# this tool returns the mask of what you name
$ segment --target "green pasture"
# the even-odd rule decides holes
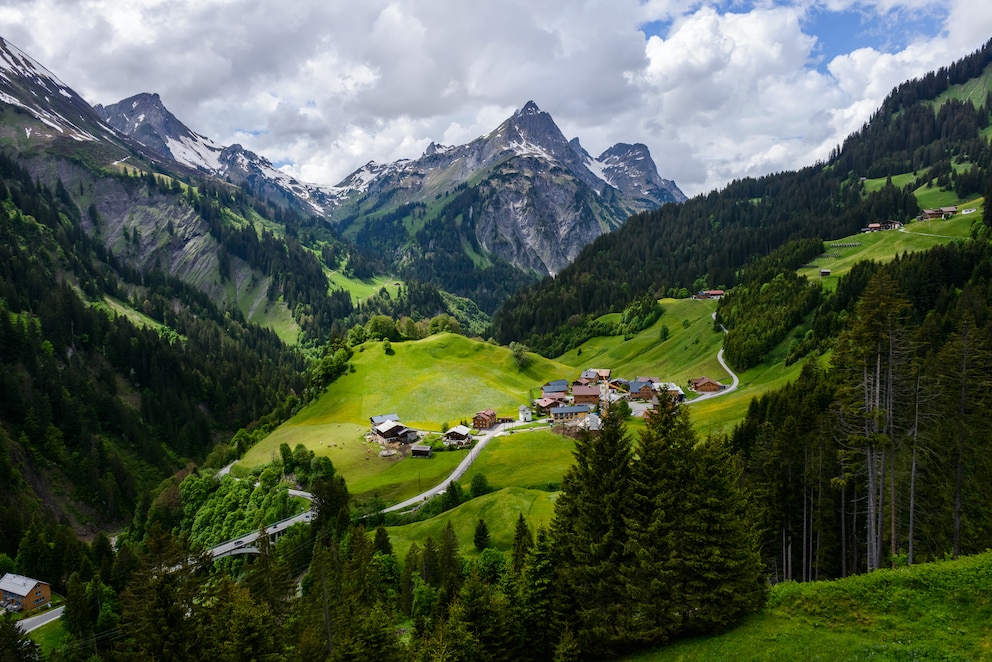
[[[468,501],[451,510],[425,521],[387,528],[394,551],[401,562],[405,557],[413,541],[422,546],[428,535],[438,542],[443,531],[450,521],[458,539],[460,553],[465,556],[474,556],[478,554],[473,542],[474,533],[479,519],[485,520],[490,534],[491,547],[504,551],[512,549],[513,536],[517,520],[522,512],[532,529],[549,526],[553,517],[556,492],[550,492],[512,487],[499,490]]]
[[[549,485],[558,485],[567,468],[573,463],[574,440],[554,433],[545,425],[540,428],[517,431],[492,439],[478,458],[467,471],[460,482],[467,492],[470,487],[472,478],[477,474],[483,474],[492,488],[520,487],[531,489],[547,489]]]
[[[327,273],[330,289],[343,289],[351,294],[353,298],[357,303],[376,293],[385,286],[392,295],[396,293],[397,285],[402,282],[391,276],[383,276],[379,275],[368,279],[356,279],[345,276],[341,271],[336,270]]]
[[[992,89],[992,66],[987,66],[980,76],[970,79],[963,83],[950,86],[932,102],[923,102],[932,104],[935,114],[948,99],[955,99],[961,101],[971,101],[976,108],[982,106],[990,89]]]
[[[610,368],[614,377],[632,379],[638,376],[654,376],[683,385],[691,378],[704,375],[720,381],[729,380],[729,376],[718,363],[716,355],[723,342],[722,333],[713,330],[712,315],[717,305],[716,300],[662,299],[661,304],[665,312],[656,323],[626,342],[622,336],[597,337],[559,357],[559,362],[572,366],[578,371],[588,368]],[[659,335],[663,325],[669,328],[669,338],[662,342]]]
[[[45,658],[62,646],[66,642],[68,635],[64,627],[64,621],[60,618],[31,631],[28,636],[36,643],[38,644],[42,653]]]
[[[773,586],[767,608],[724,633],[679,641],[658,650],[621,658],[627,662],[704,662],[730,660],[737,662],[792,660],[852,661],[870,660],[983,660],[992,658],[992,594],[988,589],[992,576],[992,553],[950,561],[875,572],[839,580],[802,583],[789,582]]]
[[[356,349],[353,359],[354,371],[339,378],[323,395],[250,449],[234,469],[240,473],[278,459],[282,442],[293,448],[300,443],[317,454],[328,456],[347,481],[352,494],[377,494],[388,501],[401,500],[417,493],[418,480],[426,488],[438,483],[456,464],[460,453],[439,451],[433,460],[380,458],[378,444],[364,442],[371,416],[396,412],[404,424],[422,430],[439,431],[445,422],[452,426],[463,420],[470,421],[475,412],[492,407],[502,416],[516,417],[518,405],[528,403],[530,390],[556,377],[577,378],[574,369],[532,354],[527,368],[520,371],[507,348],[451,334],[440,334],[421,340],[391,344],[393,353],[387,356],[380,343],[368,343]]]
[[[120,316],[126,319],[135,326],[154,330],[159,334],[174,333],[171,329],[147,315],[136,310],[129,305],[119,300],[104,294],[102,300],[91,303],[90,306],[95,309],[100,310],[111,317],[116,316]]]
[[[355,371],[340,378],[315,402],[304,409],[285,425],[311,425],[326,422],[351,422],[367,425],[370,416],[395,412],[404,424],[419,429],[439,431],[443,422],[454,425],[461,420],[470,420],[475,413],[486,408],[494,408],[498,415],[516,417],[519,405],[527,402],[530,389],[558,377],[569,378],[575,370],[532,353],[526,369],[522,370],[517,366],[508,348],[474,340],[447,332],[416,341],[392,343],[392,354],[387,355],[380,343],[367,343],[357,348],[352,360]]]
[[[919,221],[908,224],[900,231],[889,231],[869,233],[860,233],[825,242],[826,254],[816,258],[812,266],[800,268],[797,272],[813,281],[819,280],[827,291],[834,290],[840,277],[847,273],[858,262],[868,260],[886,262],[903,253],[921,251],[968,237],[973,223],[982,221],[984,209],[984,199],[980,198],[960,205],[960,209],[976,209],[970,214],[959,213],[947,220]],[[823,268],[830,269],[831,275],[820,278],[818,271]],[[842,244],[859,244],[855,246],[846,246]]]
[[[917,178],[918,174],[914,172],[912,173],[905,173],[898,175],[891,176],[892,185],[900,189],[913,182]],[[864,184],[864,195],[880,190],[886,185],[888,178],[882,177],[880,178],[865,179]]]

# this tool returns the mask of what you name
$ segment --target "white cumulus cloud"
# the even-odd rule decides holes
[[[264,155],[302,179],[332,185],[371,159],[381,162],[418,156],[430,142],[463,143],[487,132],[530,99],[552,114],[567,136],[579,136],[591,154],[620,141],[647,143],[664,177],[672,178],[689,194],[708,191],[738,177],[801,167],[825,155],[865,121],[897,83],[950,63],[980,47],[992,32],[992,12],[979,0],[852,0],[702,3],[695,0],[492,0],[475,4],[460,0],[368,0],[360,3],[320,0],[129,0],[8,0],[0,10],[0,34],[42,63],[91,102],[108,104],[140,92],[155,92],[188,127],[226,145],[237,142]],[[817,13],[858,12],[859,27],[874,42],[823,58],[823,40],[810,17]],[[890,18],[927,16],[911,24],[915,32],[894,40],[877,27]]]

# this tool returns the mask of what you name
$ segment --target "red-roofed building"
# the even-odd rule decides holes
[[[487,429],[496,425],[497,421],[496,412],[491,408],[483,411],[477,412],[473,418],[473,426],[477,429]]]

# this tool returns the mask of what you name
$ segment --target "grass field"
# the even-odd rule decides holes
[[[331,289],[343,289],[349,292],[355,301],[359,302],[378,292],[381,288],[386,287],[391,293],[395,293],[395,284],[402,282],[390,276],[378,276],[368,279],[356,279],[347,277],[340,271],[332,271],[327,274]]]
[[[904,253],[920,251],[968,237],[973,223],[981,223],[984,215],[984,198],[979,198],[959,205],[960,212],[950,219],[937,221],[920,221],[908,224],[902,231],[890,231],[870,233],[861,233],[826,242],[826,252],[831,257],[821,256],[816,259],[813,266],[797,270],[800,275],[806,275],[811,281],[819,279],[826,290],[834,290],[840,277],[847,273],[857,262],[868,260],[887,262]],[[927,205],[936,207],[945,204],[957,204],[956,195],[951,202],[933,201]],[[831,275],[820,278],[819,272],[821,268],[831,269]],[[960,213],[968,209],[976,210],[969,213]],[[856,246],[843,246],[843,244],[859,244]]]
[[[67,636],[62,619],[57,619],[30,632],[29,636],[33,641],[39,645],[44,659],[62,645]]]
[[[767,608],[726,633],[681,641],[654,651],[624,658],[628,662],[674,662],[820,660],[826,662],[868,660],[992,660],[992,595],[987,588],[992,584],[992,553],[962,559],[893,570],[884,570],[836,581],[781,584],[773,587]]]
[[[234,470],[241,471],[276,460],[281,442],[293,448],[299,443],[319,454],[327,455],[346,479],[353,495],[375,493],[391,502],[416,494],[419,482],[425,489],[439,482],[444,473],[454,467],[461,453],[439,453],[431,460],[404,460],[378,457],[378,445],[364,443],[370,416],[396,412],[404,424],[421,429],[439,431],[446,421],[450,426],[471,418],[478,411],[491,407],[500,415],[516,417],[518,405],[528,402],[530,390],[554,378],[578,376],[570,367],[533,355],[525,371],[517,368],[509,349],[451,334],[440,334],[418,341],[392,343],[393,355],[386,355],[380,343],[368,343],[352,357],[355,371],[338,379],[325,394],[248,451]]]
[[[574,440],[551,432],[546,425],[541,428],[511,433],[491,440],[484,451],[472,465],[460,482],[467,491],[475,474],[483,474],[491,486],[497,489],[513,486],[532,489],[546,489],[551,484],[559,484],[562,476],[573,461]]]
[[[416,541],[420,546],[429,535],[437,542],[449,521],[456,533],[461,554],[469,558],[478,554],[473,543],[474,532],[479,519],[485,520],[490,533],[491,547],[504,551],[511,550],[515,525],[521,512],[533,529],[549,525],[553,516],[554,502],[558,493],[513,487],[503,489],[471,500],[451,510],[425,521],[394,527],[387,527],[394,552],[401,561],[405,558],[411,544]]]
[[[719,381],[729,380],[729,376],[718,363],[716,355],[723,342],[722,333],[713,330],[712,314],[716,309],[716,300],[662,299],[661,304],[665,312],[655,324],[628,341],[619,336],[594,338],[556,359],[578,371],[591,367],[611,369],[614,376],[632,379],[638,376],[654,376],[683,385],[692,377],[698,377],[703,374]],[[669,339],[661,343],[659,335],[662,326],[668,326]]]

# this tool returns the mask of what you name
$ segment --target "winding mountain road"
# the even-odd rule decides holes
[[[383,509],[383,512],[393,512],[418,506],[428,499],[445,491],[451,483],[461,478],[491,439],[506,433],[507,431],[524,424],[518,421],[510,423],[501,423],[491,430],[479,436],[477,442],[447,478],[434,487],[406,500]]]
[[[721,347],[717,355],[717,359],[722,368],[732,377],[732,384],[726,388],[716,392],[709,393],[705,393],[686,403],[690,405],[694,403],[726,395],[734,391],[738,388],[740,381],[738,375],[734,373],[724,359],[724,349]],[[721,324],[721,328],[725,334],[729,331]],[[714,312],[711,317],[716,320],[716,312]]]

